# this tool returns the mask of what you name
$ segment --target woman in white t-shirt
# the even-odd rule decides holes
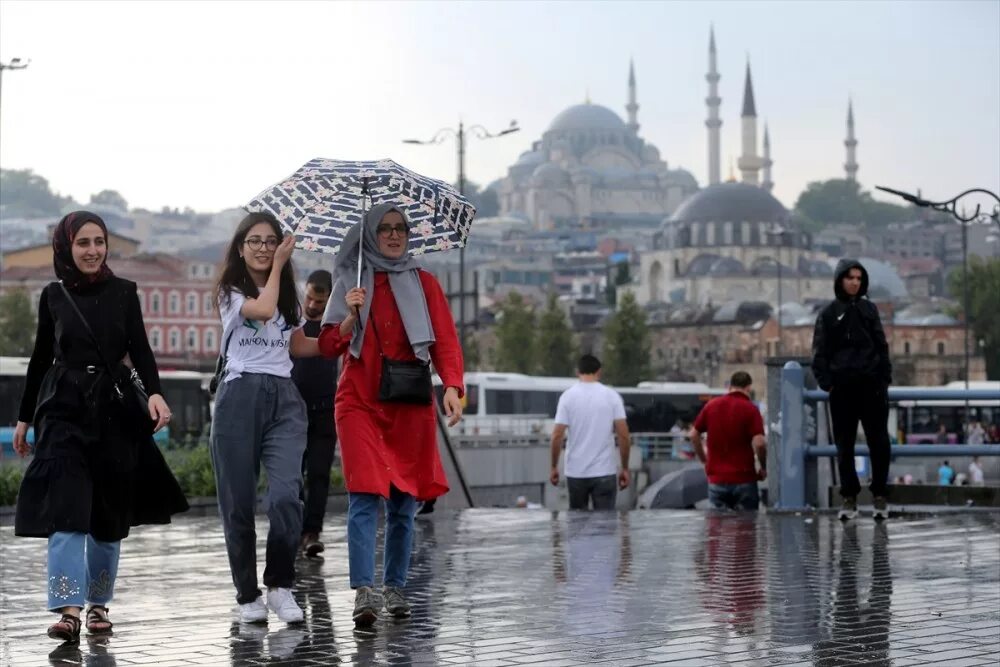
[[[211,453],[230,567],[243,622],[265,622],[270,608],[282,622],[301,622],[304,615],[290,593],[295,577],[294,563],[301,533],[302,509],[300,499],[302,458],[307,436],[307,415],[300,395],[291,378],[291,356],[317,356],[316,340],[305,337],[299,327],[301,315],[291,262],[294,236],[284,236],[277,219],[266,213],[250,213],[237,226],[218,285],[218,305],[222,320],[225,364],[217,392],[211,434]],[[255,523],[256,489],[261,463],[267,472],[268,485],[266,507],[270,524],[263,581],[267,589],[266,603],[257,584]]]

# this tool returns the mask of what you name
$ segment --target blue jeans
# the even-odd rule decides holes
[[[376,494],[349,493],[348,536],[350,583],[352,589],[374,586],[377,525],[379,507],[382,503],[382,497]],[[384,586],[401,587],[405,586],[412,548],[414,517],[416,509],[416,501],[414,497],[391,487],[389,499],[385,499],[386,521],[383,572],[383,582]]]
[[[84,607],[86,603],[105,606],[111,601],[118,568],[121,541],[105,542],[96,540],[88,534],[80,532],[54,532],[48,538],[48,609],[53,612],[63,607]]]
[[[748,510],[757,511],[759,504],[758,486],[756,482],[739,484],[709,484],[708,493],[708,499],[713,509]]]

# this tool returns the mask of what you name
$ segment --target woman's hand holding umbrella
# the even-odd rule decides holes
[[[349,314],[340,325],[340,332],[341,336],[346,336],[352,331],[355,323],[359,316],[360,310],[364,305],[367,291],[363,288],[357,287],[348,290],[345,296],[345,301],[348,307]]]

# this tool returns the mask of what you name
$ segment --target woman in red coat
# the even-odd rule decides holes
[[[346,354],[335,400],[335,417],[346,485],[349,492],[348,531],[350,584],[357,591],[353,618],[359,627],[373,624],[382,606],[394,617],[407,617],[411,612],[402,591],[406,581],[413,538],[413,521],[417,500],[429,500],[447,493],[448,486],[437,448],[435,405],[382,401],[378,399],[383,359],[432,362],[445,388],[443,406],[452,426],[462,417],[461,398],[464,392],[462,353],[447,300],[435,276],[421,270],[408,251],[409,224],[402,211],[392,204],[382,204],[371,209],[364,223],[348,232],[336,261],[334,286],[319,339],[320,352],[329,358]],[[382,595],[374,591],[375,551],[378,509],[384,498],[386,509],[386,537]],[[363,253],[360,287],[355,287],[359,242]]]

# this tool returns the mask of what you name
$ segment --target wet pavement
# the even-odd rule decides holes
[[[58,664],[109,665],[320,665],[340,664],[513,666],[614,665],[1000,665],[1000,514],[961,514],[895,519],[882,526],[865,517],[843,527],[833,516],[756,515],[748,516],[662,511],[593,514],[521,510],[468,510],[419,520],[408,591],[415,610],[408,622],[379,621],[371,633],[355,633],[351,619],[353,593],[348,590],[344,516],[327,517],[325,562],[301,562],[297,598],[306,611],[306,623],[291,627],[272,618],[268,627],[238,624],[218,518],[186,517],[170,526],[138,529],[124,542],[120,576],[110,615],[116,623],[114,636],[61,647],[43,634],[55,617],[45,611],[45,552],[42,540],[13,539],[11,527],[0,528],[0,664],[22,666]]]

